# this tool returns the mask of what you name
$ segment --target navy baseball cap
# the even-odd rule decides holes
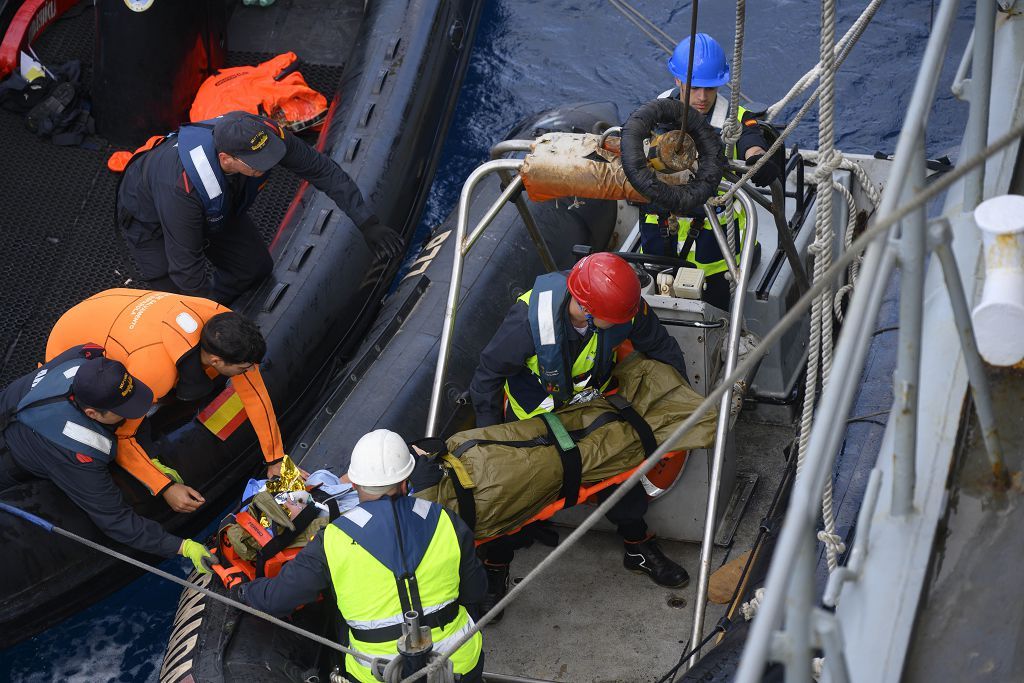
[[[239,159],[251,168],[264,173],[270,170],[280,162],[287,150],[280,128],[275,124],[261,117],[244,112],[237,111],[228,113],[214,120],[213,138],[216,149]]]
[[[85,360],[79,367],[72,384],[72,391],[77,402],[82,406],[110,412],[127,419],[143,418],[151,408],[154,396],[151,389],[128,372],[124,365],[117,361],[101,357]]]

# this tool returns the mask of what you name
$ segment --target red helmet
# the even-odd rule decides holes
[[[586,256],[573,267],[568,276],[568,288],[574,298],[595,318],[617,324],[626,323],[634,317],[638,309],[640,301],[640,283],[635,271],[624,259],[612,253],[601,252]]]

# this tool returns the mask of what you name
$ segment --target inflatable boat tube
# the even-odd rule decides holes
[[[306,471],[325,468],[339,474],[347,471],[350,449],[362,434],[377,428],[391,428],[410,441],[423,437],[451,269],[454,244],[455,213],[434,233],[384,305],[354,358],[335,376],[329,399],[303,430],[291,453]],[[160,683],[182,683],[191,678],[204,681],[295,680],[296,671],[326,680],[326,670],[312,671],[311,667],[336,664],[330,653],[321,652],[316,645],[192,591],[183,592],[161,672]],[[469,425],[465,394],[480,352],[516,298],[530,287],[543,268],[514,206],[506,206],[467,256],[462,280],[463,298],[459,310],[441,417],[448,434]],[[571,251],[574,244],[589,244],[601,249],[608,245],[616,220],[615,202],[589,201],[574,209],[567,201],[528,205],[559,267],[568,269],[574,261]],[[510,138],[531,135],[541,122],[590,127],[598,120],[618,120],[613,106],[576,107],[564,117],[549,111],[518,127]],[[471,223],[482,216],[501,192],[495,177],[482,186],[470,208]],[[326,614],[307,613],[308,606],[296,611],[294,618],[321,620],[320,634],[337,634],[336,612],[322,600]],[[225,590],[214,580],[215,590]]]
[[[339,45],[336,63],[346,63],[341,78],[342,98],[334,97],[317,146],[348,170],[381,220],[410,237],[424,205],[464,71],[481,4],[478,0],[383,0],[368,4],[365,14],[348,20],[356,42]],[[376,263],[351,220],[320,192],[302,185],[283,214],[270,248],[276,264],[272,277],[232,306],[258,322],[269,349],[261,367],[288,445],[302,416],[320,401],[328,378],[365,336],[400,262]],[[5,550],[0,566],[0,649],[31,636],[113,591],[138,575],[138,570],[13,518],[0,523],[0,542]],[[241,481],[256,471],[261,460],[253,430],[246,422],[223,442],[192,417],[206,406],[200,404],[155,414],[155,436],[163,451],[181,455],[177,465],[186,482],[202,492],[208,503],[193,515],[178,515],[126,476],[119,478],[128,500],[140,514],[159,520],[169,532],[185,537],[198,533],[237,496]],[[143,556],[106,538],[50,481],[34,481],[0,492],[0,500],[43,517],[68,530],[154,563],[160,558]],[[43,299],[79,291],[57,304],[65,310],[81,300],[82,278],[94,278],[89,294],[110,287],[109,275],[85,266],[74,273],[80,278],[63,288],[58,273],[38,284],[3,282],[4,286],[49,288],[32,296]],[[5,336],[15,343],[36,345],[40,361],[49,327],[42,328],[33,339],[21,328]],[[328,27],[346,20],[341,6],[325,1],[314,19]],[[109,239],[112,252],[123,249],[113,229],[103,229],[90,239]],[[316,2],[283,11],[311,12]],[[248,22],[246,40],[252,44],[254,23]],[[111,208],[98,207],[106,221]],[[277,29],[264,25],[268,37]],[[21,123],[4,117],[4,125]],[[22,375],[33,368],[15,368]],[[339,18],[322,15],[335,10]],[[302,44],[292,46],[301,56]]]

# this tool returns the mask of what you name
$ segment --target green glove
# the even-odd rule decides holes
[[[173,481],[179,484],[184,484],[183,480],[179,473],[174,468],[164,465],[159,459],[151,458],[151,463],[165,475]]]
[[[212,567],[216,562],[215,558],[202,544],[190,539],[185,539],[180,547],[179,554],[191,560],[196,571],[200,574],[206,574],[212,572]]]

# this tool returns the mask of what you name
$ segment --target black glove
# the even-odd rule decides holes
[[[361,231],[368,245],[378,259],[394,258],[403,254],[405,247],[403,238],[395,231],[374,217],[362,227]]]
[[[781,177],[782,170],[773,160],[769,159],[752,177],[753,182],[760,187],[765,187],[776,179]],[[746,159],[745,164],[749,167],[753,166],[763,158],[764,154],[756,154]]]

